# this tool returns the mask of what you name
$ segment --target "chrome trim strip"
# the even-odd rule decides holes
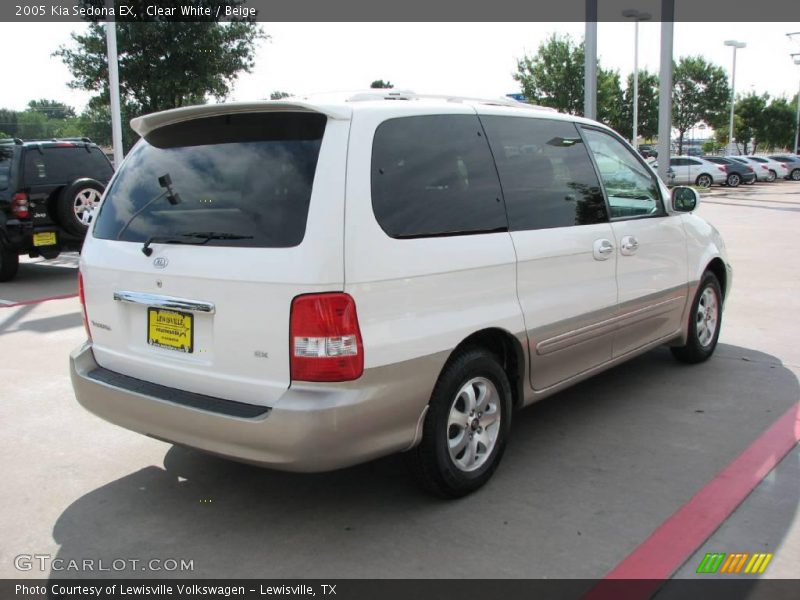
[[[622,314],[600,322],[596,323],[543,340],[536,345],[536,354],[545,355],[633,324],[642,320],[669,311],[668,305],[679,301],[684,302],[686,297],[681,295]]]
[[[116,301],[168,309],[185,310],[195,312],[201,312],[211,314],[215,314],[215,307],[214,303],[186,299],[140,292],[124,291],[115,291],[112,298]]]

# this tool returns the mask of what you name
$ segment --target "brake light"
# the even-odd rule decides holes
[[[350,295],[343,293],[326,293],[296,296],[292,302],[290,324],[290,359],[292,380],[333,382],[354,380],[362,375],[364,362],[363,345],[356,312],[355,302]]]
[[[88,338],[91,342],[92,337],[89,325],[88,313],[87,313],[82,273],[79,270],[78,275],[78,290],[79,298],[82,308],[83,322]]]
[[[727,171],[727,167],[725,166],[718,166],[718,169],[724,173],[728,172]]]
[[[27,194],[19,192],[13,195],[12,200],[12,205],[11,209],[13,214],[18,218],[25,219],[30,216],[29,206],[29,200]]]

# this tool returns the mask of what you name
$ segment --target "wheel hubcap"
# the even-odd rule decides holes
[[[701,176],[698,182],[698,184],[702,187],[710,187],[711,183],[709,178],[705,176]]]
[[[449,455],[456,467],[465,472],[473,471],[484,465],[495,447],[500,429],[501,416],[499,406],[499,395],[496,387],[488,378],[476,377],[465,383],[457,393],[451,407],[448,418],[447,437]]]
[[[712,287],[707,287],[703,292],[697,307],[696,320],[696,328],[698,340],[703,347],[708,347],[714,338],[717,329],[719,312],[717,295]]]
[[[99,203],[101,195],[98,191],[92,188],[87,188],[78,192],[74,198],[73,207],[74,213],[79,222],[88,226],[90,223],[93,215],[93,211]]]

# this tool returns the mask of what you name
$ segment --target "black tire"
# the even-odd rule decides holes
[[[19,263],[19,257],[17,253],[11,250],[1,247],[0,248],[0,282],[6,282],[12,280],[17,274]]]
[[[105,187],[98,181],[87,178],[83,178],[74,181],[63,189],[57,200],[56,213],[58,221],[65,230],[76,235],[84,235],[90,224],[90,216],[89,209],[90,205],[96,207]],[[77,212],[79,203],[82,212]]]
[[[800,168],[796,168],[791,171],[790,177],[792,181],[800,181]]]
[[[447,498],[457,498],[477,490],[489,480],[500,463],[510,431],[512,411],[511,387],[507,376],[495,355],[479,347],[465,349],[450,359],[440,375],[431,397],[423,428],[422,439],[417,447],[406,453],[407,462],[413,475],[422,488],[435,495]],[[459,404],[464,402],[461,392],[472,380],[492,382],[498,395],[494,403],[494,411],[499,412],[495,441],[491,450],[480,457],[481,463],[473,470],[464,470],[452,457],[448,446],[453,434],[453,429],[465,436],[470,435],[467,445],[472,446],[472,435],[479,435],[484,431],[479,427],[481,414],[476,414],[477,420],[466,416],[467,408],[462,406],[468,425],[459,431],[458,425],[448,425],[450,414]],[[473,388],[473,392],[480,396],[480,392]],[[465,446],[461,457],[468,451]]]
[[[740,175],[737,173],[732,173],[727,176],[726,183],[729,187],[738,187],[742,181]]]
[[[697,186],[705,188],[710,188],[713,183],[713,179],[710,175],[703,173],[697,177],[695,182]]]
[[[700,283],[689,314],[688,335],[686,345],[678,347],[672,347],[671,350],[676,359],[687,364],[696,364],[707,360],[713,353],[717,345],[722,323],[722,305],[723,297],[719,281],[714,273],[706,271]],[[701,310],[700,304],[707,290],[715,295],[717,311],[715,329],[710,339],[703,343],[698,332],[698,315]]]
[[[771,169],[769,171],[769,175],[767,179],[767,182],[774,182],[777,178],[777,172]]]

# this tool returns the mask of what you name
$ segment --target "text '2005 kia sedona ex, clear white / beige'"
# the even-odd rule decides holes
[[[131,126],[142,136],[111,181],[82,249],[79,284],[88,340],[71,354],[71,376],[78,401],[96,415],[131,430],[222,456],[283,470],[328,471],[401,451],[415,476],[431,492],[454,498],[483,486],[497,468],[508,440],[514,411],[658,345],[669,344],[678,360],[697,364],[713,354],[720,331],[723,302],[731,287],[731,270],[719,232],[693,213],[699,198],[692,188],[667,189],[653,171],[617,133],[595,122],[516,102],[426,96],[383,90],[362,93],[180,108],[134,119]]]

